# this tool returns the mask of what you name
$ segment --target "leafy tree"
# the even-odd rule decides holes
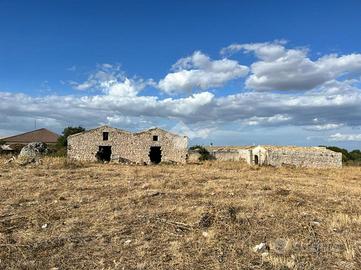
[[[79,133],[85,131],[85,128],[81,127],[82,126],[74,127],[69,126],[64,129],[62,133],[63,135],[58,138],[58,140],[57,145],[62,147],[66,147],[67,145],[67,138],[71,135]]]
[[[354,150],[350,152],[349,153],[349,154],[352,160],[357,161],[361,161],[361,151],[359,150]]]
[[[196,146],[193,146],[188,149],[193,150],[194,150],[198,152],[202,156],[200,156],[199,160],[203,161],[206,160],[211,160],[215,159],[205,147],[198,145],[194,145]]]

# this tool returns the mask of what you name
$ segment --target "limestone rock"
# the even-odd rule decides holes
[[[39,142],[33,142],[31,143],[30,143],[24,147],[22,149],[19,155],[18,156],[17,163],[21,165],[25,165],[33,162],[38,163],[40,159],[40,157],[48,152],[47,146],[45,143]]]
[[[253,251],[259,253],[263,253],[268,252],[269,248],[269,246],[264,242],[261,243],[257,245],[253,248]]]

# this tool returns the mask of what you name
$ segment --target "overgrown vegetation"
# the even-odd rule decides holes
[[[361,164],[361,151],[359,150],[353,150],[349,152],[347,149],[340,148],[335,146],[327,146],[326,148],[333,151],[342,153],[342,159],[343,163],[348,164]]]
[[[213,160],[215,159],[213,155],[211,155],[209,151],[204,147],[200,145],[196,145],[189,148],[191,150],[196,151],[201,155],[199,159],[201,161],[209,160]]]
[[[0,140],[0,145],[4,145],[6,142],[2,140]]]

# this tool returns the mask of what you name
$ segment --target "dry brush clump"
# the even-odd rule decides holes
[[[216,269],[360,269],[361,233],[360,220],[361,184],[361,168],[353,167],[331,170],[261,167],[251,167],[243,163],[214,161],[190,165],[137,166],[133,165],[67,163],[63,158],[44,158],[42,164],[23,167],[0,164],[0,269]]]

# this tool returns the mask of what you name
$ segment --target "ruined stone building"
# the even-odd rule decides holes
[[[268,165],[274,166],[289,165],[293,165],[299,167],[328,168],[336,167],[342,167],[342,154],[329,150],[324,147],[307,147],[285,146],[258,146],[253,148],[251,152],[251,164]]]
[[[257,165],[269,165],[273,166],[292,165],[298,167],[329,168],[335,168],[342,167],[342,154],[329,150],[324,147],[308,147],[286,146],[241,146],[237,147],[208,147],[208,151],[218,160],[228,161],[226,160],[238,161],[245,160],[248,164]]]
[[[97,161],[111,161],[128,162],[142,164],[147,164],[165,162],[186,163],[188,140],[187,136],[180,136],[166,131],[159,128],[154,128],[140,132],[134,133],[107,126],[102,126],[97,128],[72,135],[68,137],[68,146],[67,153],[69,159],[74,160],[94,162]]]

